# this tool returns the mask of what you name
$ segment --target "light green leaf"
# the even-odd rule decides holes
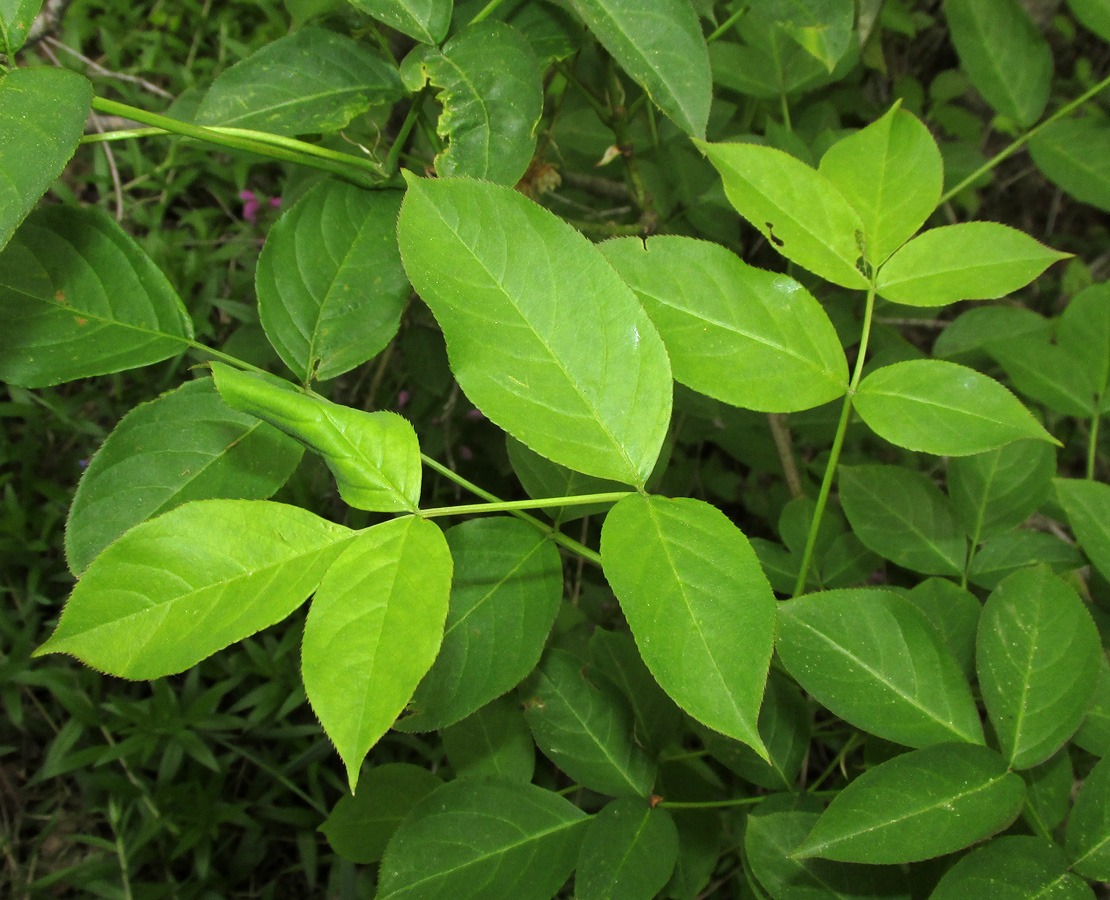
[[[876,289],[882,297],[897,303],[922,307],[937,307],[968,299],[996,299],[1025,286],[1054,262],[1072,255],[1053,250],[1014,228],[992,222],[966,222],[927,230],[901,247],[879,270]]]
[[[629,75],[642,86],[654,103],[681,129],[694,138],[704,138],[712,97],[712,82],[707,49],[696,14],[686,0],[571,0],[571,4],[605,48]]]
[[[1088,775],[1077,797],[1068,824],[1066,839],[1066,849],[1074,870],[1085,877],[1102,881],[1110,881],[1110,756],[1100,761]]]
[[[1032,159],[1042,173],[1075,199],[1105,211],[1110,211],[1110,126],[1101,120],[1093,118],[1060,119],[1048,125],[1031,138],[1029,145]]]
[[[451,22],[453,0],[350,0],[352,5],[393,28],[423,43],[438,44],[445,38]]]
[[[316,592],[306,621],[302,651],[302,672],[307,696],[326,733],[335,745],[345,765],[352,792],[357,786],[361,764],[368,751],[393,724],[435,659],[442,639],[452,575],[452,558],[441,529],[429,520],[409,516],[381,523],[360,533],[332,564]]]
[[[513,470],[530,498],[564,497],[626,490],[626,486],[618,482],[582,474],[545,458],[510,436],[506,436],[507,451]],[[548,508],[544,510],[549,516],[561,522],[566,522],[607,511],[612,506],[612,502]]]
[[[434,160],[440,176],[467,176],[513,186],[524,176],[535,151],[535,132],[543,107],[543,91],[538,63],[528,41],[513,28],[501,22],[484,22],[468,27],[453,37],[441,50],[431,47],[418,47],[402,62],[402,76],[409,90],[418,90],[427,82],[441,89],[438,97],[444,108],[437,125],[437,132],[450,143]]]
[[[783,663],[801,686],[834,714],[869,733],[912,747],[957,740],[981,745],[984,741],[978,714],[969,686],[952,654],[923,612],[907,600],[883,589],[858,588],[811,594],[779,604],[776,649]]]
[[[851,43],[855,14],[854,0],[757,0],[752,5],[753,11],[766,16],[781,24],[795,41],[830,72],[847,51]]]
[[[1046,40],[1018,0],[945,0],[945,13],[951,37],[963,69],[982,96],[998,113],[1011,119],[1023,128],[1030,128],[1042,114],[1048,99],[1053,71],[1052,53]]]
[[[1110,41],[1110,2],[1106,0],[1068,0],[1067,4],[1075,18],[1085,27],[1104,40]]]
[[[593,245],[568,225],[512,189],[465,179],[411,179],[399,222],[400,247],[408,275],[444,330],[453,373],[463,391],[494,423],[542,455],[584,473],[642,486],[653,468],[669,423],[673,385],[664,344],[632,293]]]
[[[818,406],[845,394],[849,374],[844,353],[830,320],[818,302],[794,279],[751,267],[720,245],[679,236],[656,236],[644,241],[638,238],[611,240],[599,245],[608,260],[635,292],[666,344],[676,380],[698,391],[735,406],[769,412],[791,412]]]
[[[678,836],[673,820],[665,808],[652,808],[642,800],[620,799],[611,802],[593,817],[587,826],[578,859],[575,880],[575,900],[652,900],[671,878],[678,852]]]
[[[960,522],[975,544],[1011,531],[1039,509],[1048,498],[1052,488],[1051,480],[1056,471],[1055,450],[1045,442],[1022,440],[983,453],[950,459],[947,469],[947,488]]]
[[[1059,413],[1076,417],[1088,417],[1097,414],[1098,399],[1091,379],[1081,360],[1060,346],[1051,343],[1042,336],[1030,335],[1016,340],[991,342],[986,349],[1002,367],[1017,391]]]
[[[519,684],[537,665],[559,608],[563,586],[562,564],[554,543],[532,526],[512,517],[489,517],[466,522],[445,533],[454,563],[454,576],[442,647],[435,662],[412,697],[412,714],[397,724],[403,731],[427,731],[452,725]]]
[[[945,873],[930,896],[930,900],[1030,900],[1049,897],[1056,900],[1094,900],[1094,894],[1083,880],[1069,873],[1063,851],[1055,844],[1041,837],[1022,835],[1008,835],[996,839],[962,857]]]
[[[854,405],[862,419],[879,435],[897,446],[938,455],[961,456],[985,452],[1022,438],[1031,438],[1057,443],[1022,404],[1001,384],[975,370],[946,361],[923,359],[897,363],[875,370],[860,383]]]
[[[379,353],[397,332],[410,289],[396,243],[396,220],[402,196],[400,192],[364,190],[330,179],[314,187],[272,226],[258,261],[255,279],[260,320],[270,342],[300,381],[329,380],[357,366]]]
[[[0,254],[0,380],[29,387],[41,387],[100,374],[109,374],[158,362],[185,351],[193,334],[189,315],[165,276],[131,238],[102,210],[53,206],[34,211]]]
[[[790,155],[769,147],[752,144],[696,142],[722,176],[727,197],[734,207],[787,258],[831,282],[849,288],[866,289],[869,279],[862,273],[864,225],[859,215],[828,178]]]
[[[524,688],[525,716],[539,749],[573,780],[599,793],[615,796],[646,797],[650,795],[656,774],[655,762],[633,741],[633,718],[622,697],[607,685],[596,686],[590,682],[581,659],[563,650],[549,650],[534,676]]]
[[[825,152],[818,169],[844,196],[860,216],[863,226],[866,260],[876,268],[918,231],[938,204],[943,186],[943,163],[936,143],[928,129],[919,119],[896,104],[890,111],[865,128],[840,140]]]
[[[437,776],[423,767],[409,763],[386,763],[374,767],[361,779],[354,794],[342,796],[320,828],[334,851],[348,861],[363,864],[375,863],[381,859],[390,838],[411,809],[425,796],[443,784]]]
[[[554,896],[573,870],[586,816],[562,796],[535,786],[492,777],[457,779],[425,797],[402,823],[386,850],[380,870],[378,900],[547,900]]]
[[[419,502],[421,467],[418,442],[412,426],[399,415],[387,412],[368,412],[335,404],[316,395],[302,392],[281,379],[239,371],[215,361],[211,365],[216,386],[225,402],[234,409],[248,413],[270,423],[296,439],[321,456],[335,477],[340,495],[345,503],[355,508],[376,511],[416,511]]]
[[[906,598],[922,611],[952,653],[965,676],[969,678],[974,674],[974,657],[977,628],[981,612],[981,603],[973,594],[945,578],[931,577],[923,580],[905,594]]]
[[[270,425],[231,409],[221,401],[210,378],[189,382],[155,400],[136,407],[123,418],[89,462],[68,514],[65,536],[66,557],[72,571],[79,576],[103,549],[134,525],[193,500],[224,498],[256,500],[266,499],[285,483],[301,459],[303,448]]]
[[[0,249],[6,245],[20,223],[59,175],[73,154],[82,135],[93,95],[91,82],[67,69],[44,67],[12,69],[0,81],[0,190]],[[10,53],[21,43],[27,32],[18,26],[38,0],[25,0],[14,11],[0,12]]]
[[[524,718],[520,702],[511,694],[493,701],[459,722],[444,729],[440,733],[446,755],[457,777],[495,776],[527,783],[531,782],[535,768],[536,749],[530,730]]]
[[[7,55],[10,62],[24,43],[32,24],[44,0],[0,0],[0,51]],[[1,247],[4,241],[0,241]]]
[[[601,550],[605,574],[617,597],[648,669],[671,698],[694,718],[713,729],[748,744],[766,759],[766,752],[757,730],[757,718],[770,660],[774,631],[775,599],[746,536],[722,513],[703,501],[633,495],[619,502],[607,515],[602,529]]]
[[[1106,578],[1110,579],[1110,485],[1096,481],[1054,478],[1057,495],[1066,512],[1069,524],[1079,544],[1096,569]]]
[[[1058,574],[1074,571],[1084,565],[1084,558],[1071,543],[1053,534],[1029,529],[1017,529],[999,535],[989,540],[980,547],[968,571],[968,579],[977,586],[992,590],[1005,578],[1016,570],[1040,563],[1046,564]]]
[[[1085,716],[1097,682],[1102,653],[1098,630],[1074,589],[1054,575],[1046,565],[1019,570],[1004,580],[987,599],[979,624],[976,659],[981,693],[1009,767],[1028,768],[1049,759],[1079,727]]]
[[[198,125],[234,126],[288,136],[337,131],[375,104],[392,103],[403,94],[397,70],[359,43],[327,29],[310,26],[274,40],[217,76],[203,98],[195,118]]]
[[[1097,393],[1104,398],[1110,389],[1110,283],[1105,282],[1087,288],[1073,296],[1058,321],[1057,336],[1059,346],[1074,360],[1084,368]]]
[[[802,845],[794,851],[795,858],[816,856],[848,862],[896,864],[927,859],[959,850],[1004,829],[1016,818],[1023,804],[1025,788],[1021,777],[1008,771],[1000,755],[985,747],[968,744],[940,744],[900,755],[861,774],[834,798]]]
[[[306,600],[355,533],[298,508],[268,501],[210,500],[191,502],[132,528],[94,560],[73,590],[53,636],[34,653],[67,652],[98,670],[130,679],[152,679],[184,671],[219,650],[285,618]]]
[[[919,472],[894,466],[864,465],[851,467],[842,465],[839,469],[840,501],[854,532],[865,545],[881,556],[914,571],[934,575],[961,575],[967,555],[967,539],[957,521],[951,504],[927,476]]]

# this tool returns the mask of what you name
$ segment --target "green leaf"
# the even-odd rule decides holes
[[[1029,149],[1034,162],[1044,175],[1074,198],[1104,211],[1110,211],[1110,126],[1101,120],[1093,118],[1060,119],[1047,125],[1029,140]]]
[[[1073,739],[1075,745],[1097,756],[1104,757],[1110,756],[1110,661],[1104,660],[1100,668],[1100,673],[1094,691],[1094,698],[1085,721]]]
[[[1061,414],[1085,418],[1097,414],[1098,400],[1093,383],[1081,360],[1060,346],[1050,343],[1041,336],[1029,335],[1017,340],[992,342],[986,349],[999,362],[1017,391]]]
[[[375,104],[392,103],[403,94],[396,68],[353,40],[326,29],[310,26],[272,41],[217,76],[203,98],[195,118],[198,125],[233,126],[287,136],[337,131]]]
[[[673,820],[666,809],[649,807],[643,800],[619,799],[611,802],[593,817],[587,826],[578,859],[575,881],[575,900],[652,900],[670,879],[678,853],[678,835]]]
[[[381,859],[390,838],[411,809],[426,795],[441,786],[443,782],[426,768],[408,763],[387,763],[373,767],[360,781],[354,795],[342,796],[320,828],[332,849],[347,861],[363,864],[374,863]]]
[[[967,682],[947,646],[921,610],[900,596],[882,589],[858,588],[811,594],[779,604],[776,649],[783,663],[801,686],[834,714],[869,733],[913,748],[955,740],[981,744],[984,740],[976,707]]]
[[[60,174],[73,154],[82,135],[93,95],[91,82],[67,69],[44,67],[12,69],[0,81],[0,174],[0,249],[6,245],[18,226]],[[27,34],[20,26],[29,8],[36,5],[36,0],[25,1],[12,12],[0,12],[10,54]]]
[[[964,675],[970,678],[974,672],[974,657],[977,628],[981,612],[981,603],[973,594],[945,578],[931,577],[921,581],[904,596],[922,611],[952,653]]]
[[[865,545],[881,556],[914,571],[934,575],[962,575],[967,554],[966,536],[958,524],[951,504],[927,476],[919,472],[893,466],[864,465],[850,467],[841,465],[839,469],[840,501],[854,532]]]
[[[794,851],[795,858],[816,856],[848,862],[895,864],[918,861],[953,852],[1005,829],[1017,816],[1024,800],[1025,786],[1019,775],[1008,772],[1002,758],[993,750],[970,744],[941,744],[903,754],[864,772],[836,795],[802,845]]]
[[[412,426],[399,415],[387,412],[368,412],[335,404],[316,395],[304,393],[280,379],[240,371],[214,361],[211,365],[216,386],[225,402],[234,409],[248,413],[270,423],[295,438],[323,458],[335,477],[340,495],[345,503],[355,508],[376,511],[416,511],[419,502],[421,469],[418,441]]]
[[[506,436],[506,445],[508,456],[513,469],[529,497],[536,499],[554,497],[563,497],[625,490],[626,486],[618,482],[582,474],[545,458],[510,436]],[[607,511],[612,506],[612,502],[545,508],[547,514],[560,522],[566,522]]]
[[[1052,53],[1046,40],[1018,0],[946,0],[945,11],[951,39],[959,56],[962,68],[981,95],[998,113],[1011,119],[1023,128],[1030,128],[1042,114],[1048,99],[1053,71]]]
[[[968,571],[969,580],[977,586],[992,590],[1006,577],[1017,570],[1044,562],[1056,573],[1065,573],[1081,568],[1084,563],[1082,556],[1072,544],[1053,534],[1027,529],[1017,529],[997,536],[989,540],[980,547]]]
[[[154,363],[183,352],[193,335],[192,325],[184,306],[162,272],[127,234],[101,210],[54,206],[37,210],[27,219],[0,254],[0,380],[29,387],[41,387],[95,375],[113,373]]]
[[[663,896],[677,900],[697,900],[711,880],[720,858],[725,838],[722,819],[718,809],[673,809],[671,813],[678,831],[679,849],[673,875],[664,889]],[[662,768],[658,793],[662,796],[697,802],[719,799],[719,795],[706,779],[715,777],[703,768],[678,762]]]
[[[278,354],[301,381],[327,380],[349,371],[379,353],[396,334],[410,290],[396,243],[396,220],[401,200],[400,192],[363,190],[341,182],[328,180],[314,187],[272,226],[258,261],[255,279],[261,323]]]
[[[869,279],[862,273],[864,225],[860,216],[826,176],[784,152],[756,144],[695,142],[707,155],[722,177],[728,200],[780,253],[804,268],[841,287],[867,289]]]
[[[987,599],[979,624],[976,661],[982,697],[1009,767],[1028,768],[1049,759],[1079,727],[1092,699],[1099,672],[1102,650],[1098,630],[1075,590],[1053,574],[1046,565],[1019,570],[1002,581]]]
[[[773,593],[745,536],[721,511],[699,500],[633,495],[620,501],[608,514],[603,525],[601,543],[604,572],[617,597],[648,669],[671,698],[691,716],[713,729],[748,744],[766,760],[766,752],[757,730],[757,718],[773,646],[775,602]]]
[[[996,839],[962,857],[943,876],[930,896],[930,900],[966,900],[973,897],[982,900],[1027,900],[1050,897],[1055,900],[1094,900],[1094,894],[1083,880],[1067,872],[1067,861],[1062,850],[1055,844],[1041,837],[1022,835],[1008,835]]]
[[[509,188],[463,179],[409,179],[409,189],[400,214],[399,235],[402,257],[411,280],[436,317],[446,337],[452,372],[469,399],[497,425],[545,457],[587,474],[642,486],[653,468],[669,423],[673,385],[664,344],[633,294],[591,243],[560,219]]]
[[[1080,874],[1095,880],[1110,881],[1110,756],[1100,761],[1088,775],[1077,797],[1068,824],[1066,839],[1067,854],[1071,861],[1071,868]]]
[[[1056,478],[1054,482],[1057,495],[1066,512],[1069,524],[1079,544],[1096,569],[1106,578],[1110,580],[1110,485],[1094,481]]]
[[[89,462],[69,511],[65,535],[66,556],[71,570],[79,576],[103,549],[134,525],[193,500],[224,498],[256,500],[266,499],[285,483],[301,459],[303,448],[269,425],[233,410],[221,401],[210,378],[189,382],[155,400],[136,407],[123,418]]]
[[[802,843],[820,816],[816,813],[803,810],[763,812],[765,806],[775,807],[765,800],[748,819],[744,832],[744,849],[753,873],[773,900],[856,900],[863,897],[881,897],[887,900],[908,900],[909,896],[897,871],[891,868],[880,868],[813,858],[795,858],[792,851]]]
[[[1049,336],[1052,327],[1049,321],[1037,313],[1022,307],[997,305],[973,307],[962,313],[939,335],[933,347],[933,355],[939,358],[972,362],[978,359],[985,359],[987,349],[1000,341],[1019,338],[1031,334]]]
[[[1110,41],[1110,4],[1105,0],[1068,0],[1067,4],[1075,18],[1085,27],[1104,40]]]
[[[524,176],[535,151],[535,132],[543,107],[543,90],[538,63],[530,44],[518,31],[501,22],[485,21],[458,32],[441,50],[426,46],[417,47],[402,63],[402,76],[408,89],[417,91],[428,82],[441,90],[438,96],[444,108],[437,125],[437,133],[448,140],[448,145],[435,159],[436,172],[442,176],[467,176],[513,186]]]
[[[571,0],[571,4],[605,48],[629,75],[642,86],[650,98],[675,124],[692,137],[704,139],[712,97],[712,80],[707,49],[696,14],[688,2],[681,0]]]
[[[850,46],[855,18],[855,4],[850,0],[757,0],[752,5],[754,11],[766,15],[782,25],[795,41],[831,73]]]
[[[441,529],[431,521],[410,516],[384,522],[360,533],[334,562],[318,587],[306,621],[302,651],[302,672],[307,696],[326,733],[335,745],[345,765],[352,792],[357,786],[361,764],[368,751],[393,724],[435,659],[442,639],[452,577],[452,558]]]
[[[657,236],[644,241],[638,238],[611,240],[600,245],[604,255],[637,295],[665,342],[676,380],[696,390],[735,406],[769,412],[790,412],[816,407],[843,395],[847,389],[848,369],[841,343],[822,306],[794,279],[750,267],[721,245],[679,236]]]
[[[818,169],[850,203],[862,219],[866,260],[876,268],[918,231],[938,204],[943,188],[943,164],[939,149],[929,130],[919,119],[896,105],[883,116],[865,128],[840,140],[825,152]]]
[[[441,735],[445,753],[458,778],[491,775],[527,783],[531,782],[535,765],[536,748],[519,702],[512,694],[493,701],[459,722],[442,730]]]
[[[529,784],[488,777],[457,779],[425,797],[399,827],[387,849],[380,868],[379,900],[550,900],[571,874],[583,833],[585,814],[559,795]]]
[[[563,586],[562,564],[554,543],[532,526],[512,517],[491,517],[473,520],[450,529],[446,536],[455,568],[442,647],[435,662],[413,695],[411,707],[415,712],[398,723],[403,731],[426,731],[445,727],[459,721],[518,684],[536,667],[559,608]]]
[[[1064,822],[1071,809],[1072,792],[1076,779],[1069,752],[1065,748],[1045,762],[1021,773],[1027,785],[1026,808],[1022,816],[1033,828],[1051,832]]]
[[[0,0],[0,49],[11,61],[16,53],[23,45],[33,22],[44,0]],[[4,241],[0,241],[1,247]]]
[[[1044,442],[1022,440],[983,453],[950,459],[947,469],[947,489],[960,522],[975,543],[1007,533],[1021,524],[1040,508],[1048,498],[1052,488],[1051,480],[1056,470],[1055,450]]]
[[[1072,297],[1058,321],[1057,338],[1060,347],[1074,360],[1084,368],[1097,393],[1104,397],[1110,387],[1110,283],[1103,283],[1089,287]]]
[[[555,649],[549,652],[525,688],[525,716],[539,749],[573,780],[599,793],[615,796],[648,797],[656,775],[655,764],[633,740],[632,714],[615,690],[591,684],[581,659],[563,650]]]
[[[219,650],[287,617],[315,590],[325,572],[355,534],[297,507],[265,501],[208,500],[191,502],[132,528],[94,560],[72,592],[54,634],[34,655],[56,652],[69,653],[98,670],[130,679],[152,679],[184,671]]]
[[[967,222],[930,229],[903,245],[879,270],[877,288],[879,295],[894,302],[919,307],[938,307],[966,299],[996,299],[1024,287],[1054,262],[1072,255],[1053,250],[1022,232],[1008,226],[992,222]]]
[[[1025,437],[1057,443],[1032,415],[1004,386],[975,370],[942,360],[922,359],[902,362],[876,369],[859,384],[854,406],[862,419],[881,437],[900,447],[944,456],[961,456],[981,453]]]
[[[453,0],[350,0],[352,5],[391,27],[423,43],[438,44],[446,37],[451,21]]]

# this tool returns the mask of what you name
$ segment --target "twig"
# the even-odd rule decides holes
[[[116,221],[122,224],[124,200],[122,184],[112,148],[110,142],[103,142],[102,145],[113,184],[116,201]],[[90,120],[98,132],[103,132],[103,126],[98,115],[90,112]]]
[[[768,413],[768,420],[778,456],[783,469],[788,488],[792,498],[796,499],[804,495],[801,480],[792,451],[792,444],[791,435],[785,419],[785,415],[781,413]]]
[[[43,43],[64,51],[78,59],[103,76],[125,81],[136,84],[148,91],[166,99],[174,100],[174,95],[146,80],[137,76],[112,71],[107,69],[81,53],[51,36],[43,37]]]

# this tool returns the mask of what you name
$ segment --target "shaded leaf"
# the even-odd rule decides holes
[[[1081,361],[1063,348],[1033,335],[1010,341],[997,341],[988,346],[988,351],[1001,365],[1017,391],[1061,414],[1079,417],[1089,417],[1097,413],[1098,400],[1094,385]]]
[[[1110,756],[1110,662],[1104,660],[1100,668],[1100,673],[1094,691],[1094,698],[1084,723],[1074,737],[1073,741],[1075,745],[1097,756],[1104,757]]]
[[[1051,330],[1051,323],[1041,315],[1025,308],[1001,305],[972,307],[959,315],[938,337],[933,347],[933,356],[944,359],[971,359],[984,356],[988,348],[1001,341],[1020,338],[1025,335],[1034,334],[1048,337]]]
[[[1105,396],[1110,385],[1110,284],[1104,283],[1090,286],[1072,297],[1058,321],[1057,338],[1060,347],[1084,368],[1097,394]]]
[[[0,4],[0,51],[6,54],[10,61],[23,44],[44,0],[3,0]],[[4,241],[0,241],[1,247]]]
[[[445,753],[458,778],[489,775],[527,783],[531,782],[535,764],[535,746],[519,702],[513,695],[507,695],[491,702],[464,719],[442,730],[441,735]]]
[[[397,30],[419,41],[430,44],[437,44],[445,38],[450,24],[454,0],[350,0],[352,5]]]
[[[950,459],[947,469],[947,489],[960,522],[972,539],[973,544],[1008,532],[1020,525],[1047,500],[1052,488],[1051,480],[1056,470],[1055,451],[1047,443],[1022,440],[983,453]]]
[[[1030,153],[1035,163],[1042,173],[1075,199],[1105,211],[1110,211],[1110,125],[1095,118],[1060,119],[1047,125],[1030,140]]]
[[[1110,580],[1110,485],[1088,480],[1056,478],[1054,482],[1057,495],[1066,512],[1069,524],[1079,544],[1096,569],[1106,578]]]
[[[514,472],[529,496],[533,498],[564,497],[626,490],[626,486],[621,483],[580,473],[545,458],[512,437],[506,436],[507,453]],[[612,507],[612,502],[545,508],[547,514],[560,522],[567,522],[605,511]]]
[[[665,808],[652,808],[642,800],[620,799],[611,802],[593,817],[587,827],[578,859],[575,881],[575,900],[651,900],[671,877],[678,854],[678,835],[673,820]]]
[[[962,857],[945,873],[930,896],[930,900],[963,900],[974,897],[978,900],[1028,900],[1032,898],[1050,897],[1054,900],[1093,900],[1094,894],[1084,881],[1067,872],[1067,862],[1061,849],[1053,843],[1040,837],[1021,835],[1008,835],[996,839]]]
[[[977,586],[992,590],[1006,577],[1016,570],[1040,563],[1047,564],[1055,573],[1062,573],[1081,568],[1085,561],[1073,545],[1054,534],[1027,529],[1017,529],[991,538],[978,549],[968,570],[969,580]]]
[[[1075,871],[1089,878],[1110,882],[1110,757],[1102,760],[1091,770],[1078,794],[1068,825],[1066,840],[1067,854]]]

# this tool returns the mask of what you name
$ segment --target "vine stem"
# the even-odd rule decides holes
[[[851,414],[853,398],[862,375],[870,333],[876,292],[876,280],[873,274],[868,289],[860,343],[854,371],[846,394],[834,439],[818,496],[793,594],[795,598],[804,591],[818,533],[835,474]]]
[[[1033,137],[1044,128],[1075,110],[1110,85],[1109,75],[1093,87],[1017,138],[1001,151],[952,188],[947,191],[941,196],[937,206],[942,205],[971,184],[981,176],[992,169],[1023,146]]]

